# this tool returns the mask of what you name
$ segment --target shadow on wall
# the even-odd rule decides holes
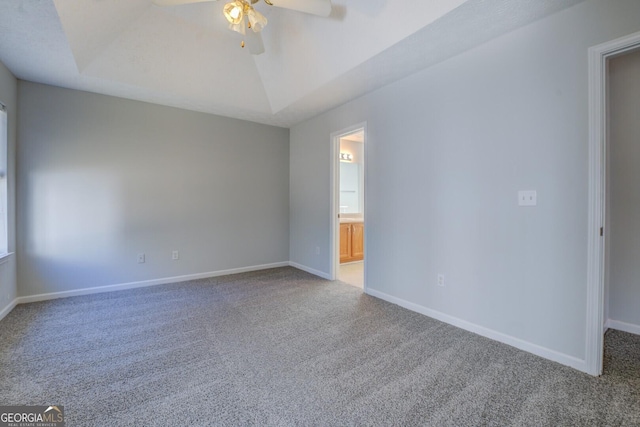
[[[29,271],[41,278],[31,277],[39,283],[54,283],[63,288],[67,284],[76,282],[80,277],[87,280],[86,286],[94,286],[96,281],[108,283],[105,279],[115,274],[106,267],[121,248],[116,247],[121,228],[123,187],[119,181],[112,175],[92,170],[69,171],[34,174],[30,176],[29,183],[31,209],[26,214],[26,219],[34,237],[25,244],[24,253],[27,257],[39,259],[31,266],[37,266],[37,271]]]

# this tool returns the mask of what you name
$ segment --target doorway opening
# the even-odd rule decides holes
[[[609,326],[614,326],[609,321],[609,286],[611,257],[609,252],[611,243],[610,222],[611,195],[610,190],[610,170],[613,166],[610,157],[611,128],[609,121],[611,112],[609,78],[609,66],[610,60],[640,49],[640,32],[589,48],[589,191],[587,299],[587,333],[586,337],[585,370],[592,375],[601,375],[603,371],[604,349],[604,334]]]
[[[331,155],[332,163],[332,208],[332,257],[332,279],[340,281],[365,290],[365,260],[366,256],[365,243],[366,228],[365,223],[365,217],[366,141],[366,124],[361,124],[332,134],[332,151]]]
[[[607,89],[608,127],[605,158],[605,231],[605,280],[604,311],[605,329],[603,375],[615,375],[624,370],[640,371],[640,266],[637,255],[640,251],[640,229],[637,224],[640,213],[640,201],[637,196],[640,192],[640,105],[640,48],[608,59],[607,64]]]

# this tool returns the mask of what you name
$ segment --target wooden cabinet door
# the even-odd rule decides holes
[[[351,260],[351,224],[345,223],[340,225],[340,263],[345,262]]]
[[[364,256],[364,223],[352,223],[351,244],[351,254],[353,260],[362,260]]]

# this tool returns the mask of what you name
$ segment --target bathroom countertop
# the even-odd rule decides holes
[[[348,218],[350,217],[345,218],[341,217],[340,219],[340,223],[363,223],[364,221],[364,219],[360,217],[361,218]]]

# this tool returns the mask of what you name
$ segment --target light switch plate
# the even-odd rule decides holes
[[[533,190],[522,190],[518,192],[518,206],[537,206],[537,191]]]

